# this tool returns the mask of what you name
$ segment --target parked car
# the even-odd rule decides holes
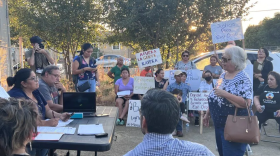
[[[191,59],[192,62],[196,64],[197,69],[202,70],[204,70],[204,67],[210,64],[210,58],[214,53],[214,51],[210,52],[203,53]],[[273,65],[273,70],[279,73],[280,73],[280,68],[276,68],[280,66],[280,53],[273,52],[269,52],[269,57],[266,59],[271,61]],[[255,60],[257,59],[258,49],[246,49],[245,52],[247,53],[247,57],[250,61]],[[224,51],[222,50],[218,50],[217,53],[220,60]]]
[[[124,65],[129,66],[131,65],[131,58],[127,58],[120,55],[116,55],[110,54],[112,55],[105,55],[100,57],[96,59],[96,64],[99,65],[103,65],[103,67],[113,67],[115,66],[117,62],[117,58],[122,57],[124,61],[124,63],[123,61]]]

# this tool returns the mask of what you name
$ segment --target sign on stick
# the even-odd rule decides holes
[[[208,98],[209,92],[204,93],[200,92],[190,92],[189,95],[189,110],[195,110],[204,111],[208,110],[209,105],[208,104]]]
[[[160,52],[160,50],[158,49],[155,49],[151,50],[138,53],[136,53],[136,58],[138,63],[138,67],[141,68],[148,67],[146,66],[151,66],[159,64],[163,63],[162,62],[162,58]]]
[[[141,127],[140,122],[140,115],[139,110],[141,107],[141,101],[139,100],[129,100],[129,106],[127,120],[126,126],[129,127]]]

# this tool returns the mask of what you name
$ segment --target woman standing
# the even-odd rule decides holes
[[[155,88],[157,88],[161,89],[166,90],[166,89],[168,85],[168,80],[166,79],[164,79],[164,70],[162,69],[158,69],[155,74],[156,78],[155,76]]]
[[[98,78],[97,66],[94,64],[96,63],[95,59],[91,57],[92,51],[93,53],[93,48],[91,44],[87,43],[85,43],[82,47],[81,51],[79,56],[74,58],[74,61],[72,67],[72,74],[74,75],[78,75],[78,86],[79,86],[87,82],[87,80],[90,84],[90,88],[84,92],[95,92],[96,90],[96,85],[98,85]]]
[[[218,79],[222,73],[223,71],[221,67],[222,66],[219,66],[217,65],[218,61],[217,57],[213,55],[213,56],[210,57],[210,65],[205,66],[202,76],[204,78],[206,77],[205,73],[206,71],[210,71],[212,74],[213,79]]]
[[[243,143],[231,142],[224,140],[224,130],[228,114],[229,115],[234,115],[235,108],[238,108],[237,116],[248,116],[246,104],[251,105],[252,101],[252,95],[253,93],[252,84],[249,77],[243,70],[246,66],[246,60],[247,56],[244,50],[237,46],[232,46],[225,49],[225,52],[222,58],[222,62],[223,68],[226,72],[222,73],[219,80],[217,82],[217,87],[210,93],[208,98],[209,108],[204,117],[204,125],[209,125],[210,113],[213,120],[215,128],[216,142],[218,150],[220,156],[243,156],[246,150],[247,144]]]
[[[186,51],[183,52],[181,56],[182,58],[182,60],[176,63],[175,68],[175,70],[184,70],[193,69],[197,69],[195,64],[193,62],[189,61],[189,54],[190,52],[186,50]]]
[[[273,65],[270,60],[269,62],[266,58],[269,56],[269,53],[267,49],[265,48],[260,48],[258,51],[258,59],[253,61],[252,60],[253,68],[253,73],[254,71],[253,78],[253,89],[255,93],[261,85],[266,84],[267,84],[268,73],[271,71],[273,71]]]
[[[119,79],[121,78],[121,69],[124,68],[129,68],[123,64],[123,59],[122,57],[118,57],[117,59],[117,63],[116,66],[111,69],[107,74],[110,78],[114,79],[114,83]]]
[[[127,68],[123,68],[121,71],[121,77],[123,78],[118,79],[115,84],[115,94],[117,95],[118,92],[125,91],[129,91],[130,93],[129,95],[121,96],[117,96],[116,99],[116,105],[119,109],[119,117],[117,120],[117,125],[124,125],[124,121],[123,119],[126,114],[127,114],[129,105],[129,100],[132,99],[138,99],[138,95],[137,94],[133,94],[134,80],[134,79],[130,77],[129,69]],[[124,108],[123,106],[124,103]]]

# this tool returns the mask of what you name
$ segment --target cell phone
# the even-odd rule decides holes
[[[96,117],[104,117],[109,116],[109,114],[96,114]]]
[[[97,138],[106,137],[108,136],[108,133],[98,133],[100,134],[95,134],[96,139]]]

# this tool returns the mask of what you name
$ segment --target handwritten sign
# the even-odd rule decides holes
[[[242,29],[242,23],[240,18],[237,18],[237,19],[221,22],[212,23],[211,26],[212,40],[213,44],[230,41],[244,39],[244,35]]]
[[[187,78],[185,83],[189,84],[191,87],[191,91],[197,91],[199,88],[201,80],[202,75],[202,71],[201,71],[197,69],[191,69],[186,71],[182,70],[182,72],[186,72],[187,74]],[[177,70],[170,70],[169,73],[169,84],[175,83],[174,72]]]
[[[126,126],[129,127],[141,127],[140,122],[140,115],[139,110],[141,107],[141,101],[139,100],[129,100],[129,106],[127,120]]]
[[[151,66],[159,64],[163,63],[162,62],[162,58],[160,52],[160,50],[158,49],[155,49],[151,50],[138,53],[136,53],[136,58],[138,63],[138,67],[141,68],[148,67],[146,66]]]
[[[208,104],[208,98],[209,92],[204,93],[194,92],[190,92],[189,95],[189,110],[195,110],[204,111],[208,110],[209,105]]]
[[[252,83],[253,81],[253,65],[249,62],[248,61],[247,65],[244,70],[248,75]]]
[[[134,77],[134,86],[133,93],[138,94],[145,94],[149,89],[154,88],[155,88],[155,81],[153,77],[141,77],[138,76]]]

